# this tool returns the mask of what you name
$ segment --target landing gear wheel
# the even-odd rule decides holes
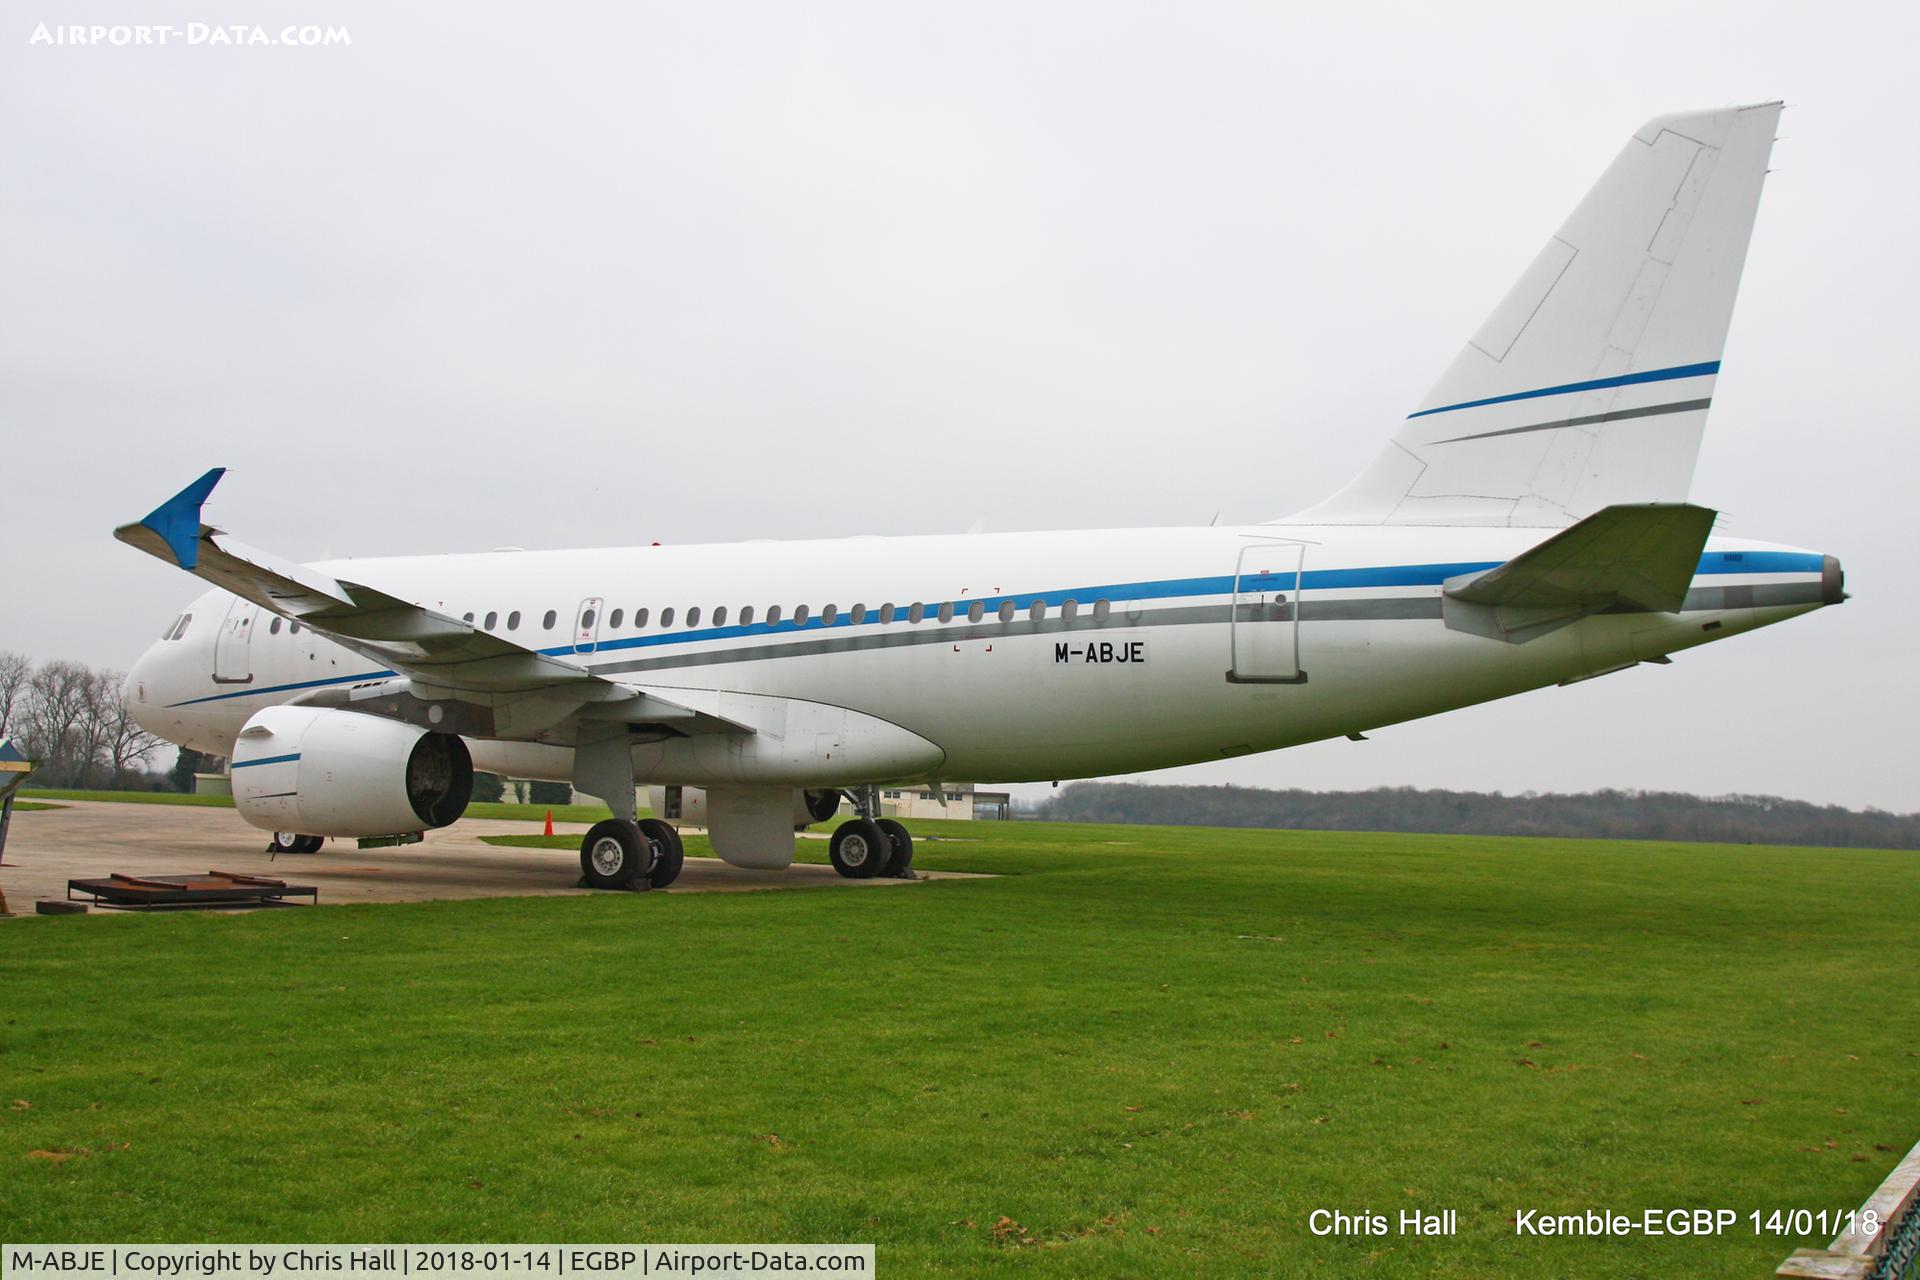
[[[830,844],[830,858],[835,870],[844,877],[861,879],[872,878],[879,874],[892,854],[892,843],[875,822],[869,819],[857,818],[841,824],[833,834]]]
[[[913,841],[907,829],[897,820],[886,818],[876,819],[874,823],[891,844],[891,856],[887,859],[878,875],[890,878],[912,878]]]
[[[651,845],[653,854],[652,868],[647,874],[648,881],[653,888],[665,889],[677,878],[684,865],[684,847],[676,828],[662,820],[650,818],[641,820],[637,824],[641,837]]]
[[[638,824],[627,819],[607,819],[595,824],[583,839],[581,850],[581,867],[584,880],[591,887],[601,889],[628,889],[636,887],[652,870],[653,848],[651,842],[642,837]]]
[[[324,837],[300,834],[292,832],[275,831],[273,834],[269,852],[293,854],[306,854],[319,852],[324,842]]]

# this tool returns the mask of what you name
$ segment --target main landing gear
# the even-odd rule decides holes
[[[581,843],[581,869],[585,886],[611,890],[641,890],[667,887],[679,876],[684,864],[684,849],[676,828],[654,817],[640,820],[613,818],[594,824]]]
[[[309,854],[319,852],[324,844],[324,837],[315,835],[307,835],[291,832],[275,831],[267,851],[276,854]]]
[[[631,741],[625,729],[620,725],[584,724],[574,749],[574,788],[605,800],[614,816],[593,825],[581,843],[582,887],[614,890],[644,890],[667,887],[679,876],[685,859],[681,840],[674,826],[656,818],[637,819]]]
[[[840,875],[853,879],[884,878],[915,879],[912,868],[913,842],[905,826],[895,819],[872,816],[878,812],[877,788],[863,787],[847,792],[858,815],[836,829],[831,839],[829,851],[831,863]]]

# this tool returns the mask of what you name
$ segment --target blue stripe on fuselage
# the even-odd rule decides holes
[[[988,615],[1009,601],[1022,611],[1041,600],[1056,608],[1069,598],[1088,608],[1095,600],[1122,601],[1229,595],[1236,589],[1234,574],[1104,585],[1049,591],[953,600],[957,617],[978,600]],[[1437,586],[1450,578],[1497,567],[1501,562],[1478,561],[1304,571],[1300,576],[1301,591]],[[600,641],[591,653],[739,638],[787,634],[856,625],[844,611],[829,625],[816,615],[800,625],[790,620],[708,628]],[[1824,559],[1818,554],[1779,551],[1705,552],[1697,565],[1697,574],[1822,573]],[[376,670],[350,675],[216,694],[169,705],[176,707],[392,677],[396,671]],[[1250,576],[1245,585],[1253,590],[1274,589],[1292,575]],[[534,650],[542,656],[572,657],[581,655],[571,644]],[[877,610],[869,609],[864,625],[878,625]],[[927,603],[929,614],[943,602]]]

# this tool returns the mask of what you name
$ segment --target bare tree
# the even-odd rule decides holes
[[[88,668],[78,722],[75,726],[75,761],[78,785],[92,785],[100,781],[109,786],[118,785],[117,767],[113,777],[101,779],[113,765],[110,748],[116,725],[126,714],[120,694],[121,677],[119,673]]]
[[[20,707],[33,673],[33,665],[26,655],[12,651],[0,651],[0,738],[6,737],[13,725],[16,708]]]
[[[83,779],[93,761],[82,753],[86,732],[82,725],[89,718],[93,678],[91,671],[81,664],[62,660],[47,663],[36,670],[29,681],[23,718],[29,753],[43,761],[42,769],[43,781],[74,786]]]
[[[116,787],[125,786],[128,775],[136,764],[144,765],[164,741],[135,721],[120,691],[126,679],[121,672],[103,671],[96,674],[96,681],[103,692],[102,724],[104,731],[102,737],[105,759],[111,773],[110,784]]]

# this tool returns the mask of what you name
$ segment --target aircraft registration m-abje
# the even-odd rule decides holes
[[[843,875],[910,874],[911,837],[877,808],[880,786],[954,779],[1013,782],[1132,772],[1274,750],[1620,670],[1842,601],[1838,561],[1786,546],[1711,536],[1715,512],[1686,501],[1781,105],[1769,104],[1660,117],[1641,127],[1367,470],[1331,499],[1286,519],[1244,527],[1126,529],[425,556],[302,565],[244,545],[201,520],[218,468],[115,536],[212,583],[135,665],[124,694],[140,723],[178,744],[229,756],[238,810],[288,848],[317,847],[319,837],[409,834],[454,822],[466,808],[475,767],[511,777],[568,781],[612,808],[582,842],[582,873],[598,888],[664,886],[681,868],[675,817],[702,821],[719,856],[741,867],[780,868],[792,862],[796,824],[854,801],[830,848]],[[653,818],[636,822],[638,784],[660,787]]]

